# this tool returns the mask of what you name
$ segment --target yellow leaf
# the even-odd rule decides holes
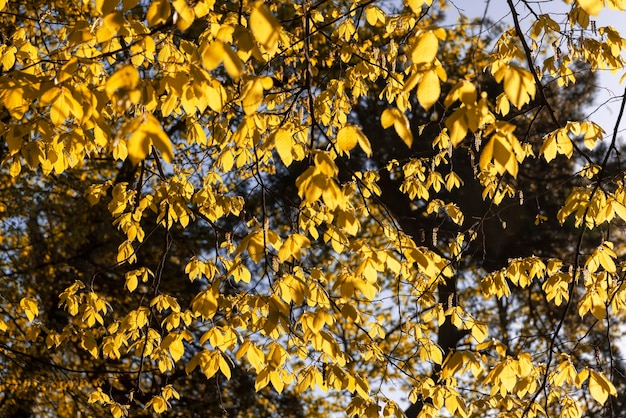
[[[423,5],[425,4],[429,7],[432,3],[432,0],[406,0],[406,2],[414,13],[419,15],[420,13],[421,15]]]
[[[229,75],[237,82],[241,76],[243,72],[244,67],[243,63],[237,54],[233,51],[231,47],[227,45],[223,45],[223,49],[224,53],[223,57],[224,67]]]
[[[285,166],[289,167],[293,161],[292,151],[293,147],[293,135],[292,131],[284,128],[282,128],[274,133],[274,139],[276,150],[279,156],[285,165]]]
[[[447,109],[458,100],[467,106],[476,105],[477,95],[476,87],[470,82],[466,80],[461,80],[456,84],[448,94],[444,101],[444,105]]]
[[[588,379],[589,375],[589,370],[588,368],[584,368],[577,374],[574,380],[575,385],[580,388],[584,382]]]
[[[348,153],[357,145],[357,137],[358,127],[351,125],[347,125],[340,129],[337,134],[337,145],[341,151]]]
[[[481,153],[479,164],[482,170],[486,170],[489,163],[493,163],[498,173],[501,174],[508,171],[513,177],[517,177],[518,167],[518,162],[523,159],[524,153],[519,142],[512,133],[515,128],[514,126],[505,122],[497,122],[494,126],[489,129],[494,132],[491,138]]]
[[[496,112],[502,115],[502,116],[506,116],[509,113],[510,109],[510,103],[505,93],[502,93],[497,96],[496,101]]]
[[[255,113],[263,101],[263,93],[264,91],[262,78],[255,78],[248,81],[244,86],[241,94],[243,99],[242,101],[244,112],[248,115]]]
[[[194,10],[196,17],[200,18],[206,16],[209,12],[213,10],[214,6],[215,0],[201,0],[197,2],[196,1],[194,8]]]
[[[416,45],[411,52],[411,56],[413,63],[420,64],[431,63],[435,58],[438,50],[439,42],[438,37],[431,31],[422,33],[418,36]]]
[[[138,285],[138,280],[137,276],[136,271],[126,272],[126,277],[125,285],[131,294],[137,287]]]
[[[216,80],[212,80],[210,85],[207,88],[206,95],[209,107],[213,110],[217,112],[221,112],[224,104],[225,104],[227,99],[227,95],[225,90],[223,86]]]
[[[1,60],[2,68],[6,71],[11,70],[16,60],[16,56],[17,48],[14,46],[6,46],[6,48],[3,44],[0,48],[0,55],[2,56]]]
[[[90,394],[88,401],[88,403],[93,403],[98,402],[106,405],[112,402],[109,396],[103,392],[101,388],[97,388],[95,391]]]
[[[588,14],[594,16],[598,15],[602,9],[604,0],[578,0],[579,6]]]
[[[310,248],[310,243],[309,239],[302,235],[297,233],[288,237],[283,244],[280,249],[278,255],[280,261],[284,262],[292,257],[296,258],[299,257],[301,248]]]
[[[371,144],[369,140],[363,133],[360,128],[357,128],[357,141],[360,147],[366,155],[366,156],[371,157],[372,153]]]
[[[180,31],[184,31],[188,29],[194,22],[195,18],[194,10],[188,6],[186,0],[174,0],[172,4],[176,11],[175,18],[175,22],[177,26]]]
[[[110,13],[103,18],[102,19],[98,28],[96,32],[96,37],[99,42],[105,42],[115,37],[117,33],[124,23],[124,18],[122,12],[118,11],[116,12]]]
[[[150,4],[146,15],[149,27],[152,27],[166,23],[170,16],[171,12],[171,8],[169,0],[156,0]]]
[[[91,332],[87,332],[82,336],[81,341],[81,347],[90,353],[94,358],[98,358],[98,345],[92,333]]]
[[[461,107],[453,112],[445,121],[445,125],[449,132],[449,138],[452,145],[454,147],[458,146],[465,138],[467,135],[468,128],[468,124],[466,116],[467,109],[465,107]]]
[[[381,125],[386,129],[393,125],[397,133],[403,141],[407,146],[409,148],[411,148],[413,141],[413,137],[410,128],[409,120],[407,118],[398,108],[394,108],[392,109],[385,109],[381,116]]]
[[[366,7],[365,11],[366,17],[367,22],[372,26],[377,26],[379,22],[384,25],[386,18],[385,13],[378,7],[369,5],[371,6]]]
[[[276,52],[280,35],[281,28],[280,24],[263,3],[263,1],[258,1],[253,7],[250,15],[249,26],[258,41],[271,56]]]
[[[140,75],[136,68],[130,65],[126,65],[114,73],[107,81],[105,85],[105,90],[108,96],[110,97],[118,91],[122,90],[126,91],[135,89],[138,85],[140,81]]]
[[[167,162],[170,162],[173,157],[172,145],[167,135],[163,130],[158,120],[153,116],[148,114],[138,117],[142,119],[139,128],[132,133],[127,142],[128,157],[134,165],[146,158],[151,151],[151,146],[153,145],[160,151]]]
[[[39,314],[37,300],[31,297],[26,297],[20,300],[20,304],[30,322]]]
[[[168,350],[175,363],[183,356],[184,352],[183,336],[180,334],[168,334],[164,339],[162,343],[163,347]]]
[[[213,317],[217,311],[218,305],[217,297],[217,293],[212,288],[201,292],[192,300],[192,310],[194,314],[200,314],[203,319],[209,319]]]
[[[265,254],[265,240],[263,231],[257,231],[245,237],[240,243],[236,250],[236,254],[241,254],[246,248],[251,258],[255,263],[259,263]]]
[[[441,92],[439,78],[435,72],[436,71],[431,70],[426,72],[423,76],[419,84],[417,92],[417,97],[419,102],[424,109],[427,110],[435,104],[439,98]]]
[[[146,408],[152,407],[157,414],[159,414],[165,412],[168,408],[166,400],[165,400],[162,396],[158,395],[154,397],[146,404]]]
[[[230,367],[224,356],[219,353],[218,352],[219,360],[219,368],[223,375],[224,375],[229,381],[231,377],[231,372]]]
[[[504,90],[510,102],[519,109],[530,102],[530,100],[534,98],[536,91],[536,87],[531,73],[521,68],[514,65],[503,65],[495,72],[494,77],[497,82],[501,82],[503,79]]]
[[[219,66],[223,59],[225,52],[224,45],[220,40],[216,40],[205,46],[200,51],[202,59],[202,65],[209,71],[213,70]]]
[[[119,2],[119,0],[96,0],[95,5],[96,5],[96,9],[100,14],[105,15],[115,10],[116,7]]]
[[[609,395],[613,396],[617,396],[617,391],[613,384],[602,374],[594,371],[590,371],[589,388],[590,393],[596,401],[603,405],[606,401]]]

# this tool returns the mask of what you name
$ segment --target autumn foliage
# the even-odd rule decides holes
[[[369,1],[84,0],[0,1],[0,416],[151,416],[328,416],[333,413],[358,417],[620,416],[626,383],[619,345],[626,321],[626,189],[619,134],[626,95],[612,120],[595,120],[590,108],[599,73],[623,74],[625,41],[614,27],[597,24],[597,14],[626,10],[623,0],[584,0],[557,2],[562,13],[544,13],[538,2],[502,2],[509,20],[488,14],[476,20],[445,0]]]

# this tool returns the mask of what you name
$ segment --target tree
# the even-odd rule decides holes
[[[567,6],[564,22],[526,2],[508,2],[513,27],[462,18],[452,27],[442,20],[447,1],[410,0],[404,5],[372,1],[273,2],[186,0],[57,2],[0,2],[2,41],[0,48],[2,254],[0,349],[3,371],[1,407],[7,415],[102,414],[120,416],[159,413],[288,416],[327,416],[330,411],[362,416],[402,416],[397,400],[410,401],[408,416],[508,414],[514,416],[617,416],[624,399],[614,398],[624,383],[616,342],[626,304],[623,268],[625,199],[618,135],[625,99],[613,125],[601,126],[583,115],[596,72],[622,69],[624,41],[613,27],[598,27],[593,18],[605,7],[624,10],[623,1],[580,0]]]

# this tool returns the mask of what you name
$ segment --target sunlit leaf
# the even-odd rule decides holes
[[[385,129],[393,125],[396,131],[396,132],[407,146],[409,148],[411,148],[413,141],[413,137],[410,128],[409,122],[407,118],[400,110],[396,109],[385,109],[381,116],[381,124]]]
[[[166,23],[170,16],[171,12],[171,8],[169,0],[156,0],[150,4],[147,13],[147,17],[148,25],[152,27]]]
[[[262,1],[258,1],[253,7],[250,16],[249,25],[252,30],[254,35],[264,48],[270,55],[274,55],[277,49],[280,36],[281,26],[277,20],[263,3]]]

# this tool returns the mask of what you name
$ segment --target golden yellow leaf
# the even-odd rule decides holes
[[[236,81],[240,78],[243,72],[244,67],[243,63],[239,57],[232,49],[229,45],[223,45],[223,49],[224,53],[223,58],[224,67],[229,75]]]
[[[96,0],[95,5],[96,5],[96,9],[100,14],[105,15],[114,11],[116,7],[119,2],[119,0]]]
[[[184,351],[183,334],[171,333],[166,336],[163,340],[161,344],[162,348],[168,350],[174,362],[176,362],[184,355]]]
[[[445,125],[449,132],[449,138],[451,143],[453,147],[457,146],[466,138],[468,130],[468,124],[466,116],[467,109],[465,107],[461,107],[453,112],[445,121]]]
[[[283,128],[281,128],[275,132],[274,137],[274,141],[277,153],[285,165],[285,166],[289,167],[293,161],[292,151],[294,139],[293,138],[293,131]]]
[[[193,299],[192,304],[192,310],[194,314],[200,314],[203,318],[208,319],[212,318],[215,314],[218,308],[217,293],[212,289],[208,289],[208,290],[201,292]]]
[[[425,110],[429,109],[436,103],[439,98],[441,91],[439,79],[435,71],[431,70],[424,74],[419,84],[417,92],[417,97],[420,104]]]
[[[200,0],[195,3],[194,10],[195,14],[197,18],[200,18],[205,16],[214,9],[215,0]]]
[[[518,172],[518,165],[525,155],[523,150],[517,139],[513,134],[514,126],[505,122],[497,122],[487,132],[493,131],[493,134],[486,146],[482,150],[479,163],[481,169],[486,170],[489,163],[493,163],[499,175],[508,172],[515,178]]]
[[[219,361],[219,368],[223,375],[229,380],[230,380],[231,376],[231,370],[229,365],[224,356],[219,353],[217,354],[219,357],[218,363]]]
[[[125,285],[131,294],[138,286],[138,282],[137,273],[136,275],[134,270],[130,272],[126,273],[125,278],[126,278]]]
[[[155,396],[146,404],[146,408],[152,407],[157,414],[159,414],[165,412],[168,408],[166,400],[162,397],[162,396],[159,395]]]
[[[423,5],[425,5],[429,6],[432,4],[432,0],[406,0],[406,2],[414,13],[419,15],[421,14]]]
[[[377,26],[379,23],[384,24],[386,19],[385,13],[378,6],[371,6],[366,7],[365,11],[366,17],[367,22],[372,26]]]
[[[186,0],[173,0],[172,4],[175,10],[174,21],[180,31],[184,31],[188,29],[194,22],[195,18],[194,10],[188,6]]]
[[[339,130],[337,134],[337,145],[340,150],[348,153],[356,146],[358,141],[357,136],[358,127],[351,125],[346,125]]]
[[[210,71],[218,67],[223,60],[225,52],[223,42],[216,40],[205,46],[200,51],[202,59],[202,63],[205,68]]]
[[[127,11],[132,9],[133,8],[138,4],[140,0],[122,0],[123,10],[123,11]]]
[[[106,405],[110,403],[111,401],[110,397],[102,391],[102,389],[98,387],[95,391],[90,394],[88,401],[88,403],[93,403],[98,402]]]
[[[588,14],[593,16],[597,16],[600,12],[603,6],[604,0],[577,0],[580,7]]]
[[[431,63],[435,59],[439,45],[439,41],[436,35],[432,31],[428,31],[419,35],[415,46],[411,52],[411,58],[414,64],[422,64]]]
[[[298,258],[300,254],[301,249],[310,247],[310,243],[309,239],[304,236],[300,234],[293,234],[288,237],[282,245],[278,253],[279,261],[284,262],[293,257]]]
[[[98,28],[96,32],[96,37],[99,42],[105,42],[115,37],[120,29],[124,23],[124,18],[122,12],[119,11],[110,13],[103,17]]]
[[[255,78],[248,81],[244,86],[241,94],[243,99],[242,101],[244,112],[248,115],[255,113],[263,101],[263,91],[264,93],[263,84],[261,78]]]
[[[595,400],[602,405],[604,405],[609,395],[613,396],[617,396],[617,391],[613,384],[602,374],[591,370],[590,373],[589,385],[589,389],[590,393]]]
[[[208,87],[207,85],[206,96],[209,107],[213,110],[217,112],[221,112],[224,104],[225,104],[227,99],[227,95],[225,90],[223,86],[218,81],[214,79]]]
[[[274,55],[277,49],[280,36],[281,26],[280,24],[263,3],[263,1],[257,1],[253,7],[250,16],[249,25],[255,37],[264,48],[270,56]]]
[[[450,91],[446,97],[444,101],[444,105],[447,109],[459,99],[463,104],[470,106],[476,104],[477,97],[477,93],[476,88],[473,83],[466,80],[460,80]]]
[[[122,90],[126,91],[135,89],[138,85],[140,81],[140,75],[136,68],[130,65],[126,65],[115,72],[114,74],[110,76],[105,85],[105,90],[108,96],[110,97],[118,91]]]
[[[81,336],[81,347],[90,353],[94,358],[98,358],[98,345],[92,333],[87,331]]]
[[[16,60],[16,56],[17,48],[12,45],[10,46],[0,45],[1,65],[5,72],[11,70]]]
[[[413,137],[410,128],[409,120],[407,118],[398,108],[389,108],[384,110],[381,116],[381,125],[386,129],[393,125],[397,133],[409,149],[412,147]]]
[[[25,297],[20,300],[20,305],[24,311],[29,321],[32,321],[39,313],[37,300],[31,297]]]
[[[585,381],[589,378],[589,370],[588,368],[584,368],[577,374],[574,380],[575,385],[580,388]]]
[[[163,130],[158,120],[153,116],[148,114],[138,117],[142,119],[139,128],[132,133],[127,142],[128,156],[133,164],[135,164],[144,159],[151,151],[151,146],[154,145],[162,154],[164,159],[169,163],[173,157],[172,145],[167,135]]]
[[[171,12],[171,8],[169,0],[154,0],[150,5],[148,9],[146,17],[147,17],[148,25],[152,27],[166,23],[170,16]]]
[[[530,102],[530,100],[534,98],[536,92],[536,88],[532,74],[526,70],[517,66],[509,64],[510,65],[504,65],[498,68],[494,75],[495,80],[498,82],[503,82],[505,94],[511,103],[519,109]]]

